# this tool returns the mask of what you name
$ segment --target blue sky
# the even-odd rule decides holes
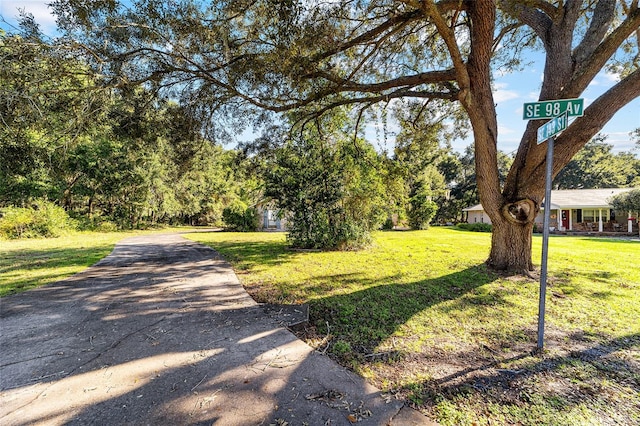
[[[510,153],[516,150],[525,127],[526,123],[522,118],[522,109],[525,102],[536,101],[542,80],[542,72],[544,64],[542,56],[537,53],[528,58],[532,63],[523,71],[510,74],[496,76],[494,88],[494,94],[497,107],[499,128],[498,147],[502,151]],[[640,97],[636,99],[619,111],[600,132],[608,136],[607,142],[613,144],[615,152],[628,151],[634,148],[634,143],[628,134],[640,126]],[[33,14],[45,34],[55,34],[55,19],[50,13],[46,5],[49,0],[0,0],[0,15],[6,22],[0,21],[0,28],[7,28],[7,24],[15,24],[15,18],[18,14],[18,9],[23,9]],[[595,99],[615,83],[616,76],[601,72],[587,89],[583,95],[586,107]],[[471,141],[471,139],[454,141],[453,148],[461,152]],[[368,130],[366,136],[375,138],[375,131]]]

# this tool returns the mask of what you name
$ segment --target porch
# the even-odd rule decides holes
[[[632,234],[638,232],[638,219],[633,216],[631,212],[617,212],[612,209],[592,208],[580,208],[576,209],[568,208],[560,208],[552,203],[552,210],[550,216],[550,230],[560,232],[593,233]],[[543,210],[535,220],[538,229],[542,229],[543,225]]]

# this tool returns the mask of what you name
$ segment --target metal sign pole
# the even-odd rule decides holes
[[[550,137],[547,141],[546,172],[545,194],[544,203],[544,212],[543,233],[540,284],[539,309],[538,328],[538,339],[537,346],[538,350],[542,350],[544,345],[545,304],[546,300],[547,270],[549,230],[550,224],[551,200],[552,172],[553,168],[553,155],[554,137]]]
[[[537,131],[537,143],[540,144],[547,140],[546,176],[542,252],[542,260],[540,278],[540,290],[538,328],[538,338],[537,349],[542,351],[544,344],[545,304],[546,300],[547,270],[548,248],[551,202],[551,194],[553,163],[553,146],[555,141],[554,136],[568,127],[568,117],[582,116],[584,111],[584,99],[567,99],[540,101],[531,103],[524,103],[523,120],[537,120],[545,118],[551,118],[551,120],[539,127]]]

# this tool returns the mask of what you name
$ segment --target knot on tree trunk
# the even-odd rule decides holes
[[[533,222],[536,213],[535,210],[535,204],[532,200],[524,199],[512,203],[506,204],[502,207],[502,213],[505,218],[511,222],[521,224],[525,224]]]

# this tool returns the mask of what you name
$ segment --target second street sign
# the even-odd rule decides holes
[[[537,134],[537,143],[539,144],[550,138],[560,132],[567,128],[568,120],[568,114],[566,111],[561,115],[552,119],[539,128]]]
[[[577,99],[571,99],[555,100],[526,103],[524,104],[523,115],[523,120],[528,120],[549,119],[557,117],[566,112],[569,117],[583,116],[583,111],[584,99],[579,98]]]

